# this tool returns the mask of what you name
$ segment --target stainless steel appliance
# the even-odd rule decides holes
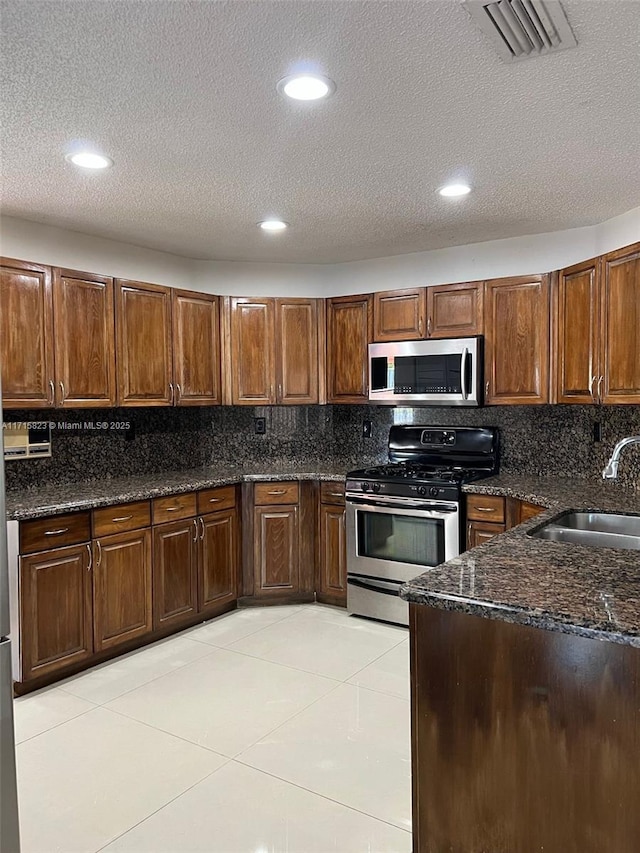
[[[347,589],[348,613],[408,625],[408,606],[399,596],[400,587],[415,576],[456,556],[464,549],[465,518],[461,492],[461,485],[498,472],[498,434],[495,428],[408,426],[393,426],[389,438],[389,464],[350,472],[346,484]]]
[[[13,690],[11,652],[9,602],[9,586],[7,548],[7,533],[5,519],[5,485],[3,460],[0,458],[0,852],[5,853],[19,853],[20,846],[19,837],[13,714]]]
[[[412,405],[480,406],[483,402],[483,338],[479,336],[470,337],[369,344],[369,401],[381,404]]]

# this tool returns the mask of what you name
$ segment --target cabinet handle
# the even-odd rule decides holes
[[[176,511],[180,509],[180,508],[179,504],[178,506],[168,507],[165,508],[166,513],[167,512],[171,512]]]
[[[274,399],[274,387],[273,382],[270,386],[270,397],[273,402]]]
[[[61,391],[61,403],[63,403],[65,399],[66,395],[65,387],[63,381],[59,379],[59,383]]]
[[[418,325],[418,330],[420,337],[422,337],[423,331],[423,323],[422,318],[419,318]]]
[[[467,542],[470,546],[471,543],[472,529],[472,524],[470,521],[467,526]]]
[[[282,385],[280,382],[278,385],[278,398],[281,402],[283,396],[282,393]]]
[[[69,530],[68,526],[67,528],[62,528],[43,532],[45,536],[51,536],[60,535],[65,533],[69,531]]]
[[[129,515],[125,516],[117,517],[112,518],[112,522],[117,523],[127,521],[133,518],[133,515]]]
[[[197,542],[198,538],[198,530],[197,519],[193,518],[194,530],[194,536],[193,543]]]
[[[430,337],[432,333],[432,318],[429,316],[427,324],[427,337]]]
[[[201,531],[200,538],[201,541],[204,540],[205,532],[205,526],[202,517],[199,518],[199,519],[201,527]]]
[[[55,401],[55,387],[54,383],[52,379],[49,380],[50,396],[49,401],[48,401],[51,406],[53,406]]]
[[[478,506],[474,507],[475,511],[492,513],[495,512],[495,508],[479,507]]]
[[[210,498],[209,501],[211,503],[215,503],[220,502],[224,499],[213,497],[215,498]]]
[[[86,546],[88,553],[89,560],[88,567],[87,571],[91,571],[93,566],[93,558],[91,546],[88,543]]]
[[[598,403],[602,404],[602,398],[601,387],[604,380],[604,376],[602,375],[598,378],[597,389]]]
[[[341,492],[329,492],[330,496],[343,497],[345,493]]]
[[[176,383],[176,403],[174,404],[178,405],[181,397],[182,395],[182,391],[180,383]]]
[[[593,387],[596,380],[596,376],[594,375],[593,375],[590,380],[589,387],[590,394],[594,403],[598,402],[594,393],[594,387]]]
[[[281,495],[286,494],[286,490],[284,489],[278,489],[274,490],[271,490],[267,493],[270,495]]]
[[[99,568],[101,563],[102,554],[102,550],[100,540],[96,540],[97,550],[98,548],[98,553],[96,563],[96,568]]]
[[[171,406],[175,405],[175,393],[174,386],[172,382],[169,383],[170,397],[170,404]]]
[[[485,384],[485,397],[489,397],[490,385],[490,383],[488,379]]]

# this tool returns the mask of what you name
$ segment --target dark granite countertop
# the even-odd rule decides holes
[[[86,509],[242,482],[247,481],[308,480],[339,481],[344,479],[347,468],[345,464],[312,463],[308,464],[279,464],[275,462],[271,465],[259,464],[242,466],[222,465],[150,474],[141,474],[118,478],[45,486],[35,489],[7,492],[6,499],[7,518],[11,520],[25,520],[52,515],[67,511]]]
[[[404,586],[400,595],[410,602],[599,639],[640,647],[640,551],[588,547],[531,538],[528,532],[568,509],[601,510],[640,514],[640,492],[609,482],[578,479],[503,475],[466,486],[464,491],[513,497],[548,507],[544,513],[437,567],[428,570]]]

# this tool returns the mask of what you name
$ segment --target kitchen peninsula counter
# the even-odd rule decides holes
[[[250,481],[316,480],[323,481],[344,481],[347,468],[345,464],[321,463],[277,464],[227,465],[209,466],[177,471],[131,475],[126,477],[50,485],[32,489],[8,491],[6,497],[7,519],[12,520],[26,520],[54,515],[64,512],[101,507]]]

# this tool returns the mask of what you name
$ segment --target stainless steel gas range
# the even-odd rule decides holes
[[[408,605],[398,596],[401,585],[424,571],[458,555],[464,548],[465,521],[461,490],[463,484],[496,474],[498,470],[498,431],[494,428],[393,426],[389,436],[389,464],[348,472],[346,486],[347,587],[347,607],[349,613],[408,626]]]

